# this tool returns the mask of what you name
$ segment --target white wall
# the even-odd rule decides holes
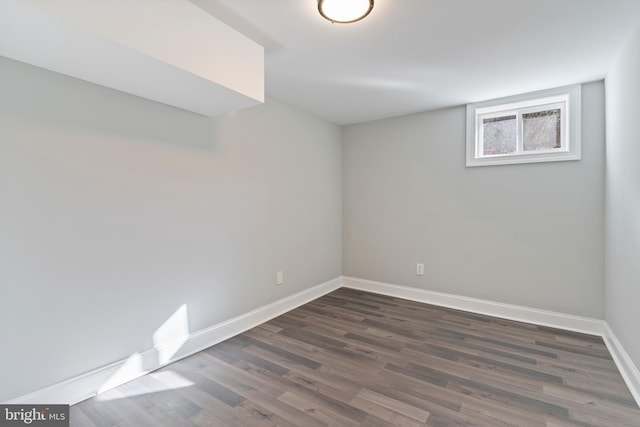
[[[356,277],[572,314],[604,318],[604,94],[602,81],[583,85],[582,110],[582,143],[583,159],[579,161],[465,168],[465,107],[459,107],[348,126],[343,129],[343,274]],[[425,263],[425,276],[415,276],[417,262]]]
[[[0,402],[151,348],[153,333],[185,303],[189,330],[193,332],[341,275],[341,129],[269,98],[265,104],[214,120],[50,72],[0,57],[0,343]],[[275,271],[285,271],[285,286],[275,287]]]
[[[640,342],[638,330],[640,323],[640,122],[640,30],[639,27],[617,58],[617,62],[606,78],[607,141],[606,156],[606,319],[636,366],[640,366]]]

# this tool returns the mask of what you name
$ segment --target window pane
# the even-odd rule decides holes
[[[517,149],[516,134],[516,115],[483,119],[483,155],[515,154]]]
[[[523,114],[523,145],[524,151],[547,150],[552,149],[561,148],[561,109],[554,109],[543,111]]]

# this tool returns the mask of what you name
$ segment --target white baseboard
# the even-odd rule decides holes
[[[456,309],[512,320],[588,334],[601,336],[637,404],[640,405],[640,372],[624,349],[607,322],[602,320],[519,306],[460,296],[362,279],[342,276],[342,287],[366,291],[394,297]]]
[[[565,314],[549,311],[461,296],[396,285],[351,277],[343,277],[342,283],[344,287],[362,290],[415,301],[430,304],[512,320],[589,334],[602,336],[604,332],[605,322],[601,320]]]
[[[622,376],[637,404],[640,406],[640,372],[628,354],[625,350],[613,331],[608,324],[605,327],[605,333],[603,338]]]
[[[171,363],[191,355],[250,329],[258,325],[320,297],[341,287],[341,278],[337,278],[279,300],[244,314],[202,330],[191,333],[176,342],[168,343],[160,348],[152,348],[124,359],[11,400],[4,403],[13,404],[75,404],[99,393],[118,386]],[[158,355],[168,348],[178,348],[174,355],[163,363],[158,362]]]

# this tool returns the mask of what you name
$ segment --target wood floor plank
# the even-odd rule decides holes
[[[552,328],[539,326],[343,288],[324,296],[226,341],[113,390],[73,406],[70,413],[72,426],[239,426],[382,427],[397,426],[470,427],[549,427],[640,426],[640,410],[625,384],[601,338]]]
[[[383,407],[403,415],[421,422],[426,422],[429,416],[429,412],[428,412],[416,407],[381,394],[367,389],[363,389],[358,393],[357,397],[364,399]]]
[[[324,422],[328,425],[352,426],[356,427],[360,425],[360,420],[366,416],[364,413],[356,419],[346,416],[341,409],[348,405],[345,404],[338,408],[328,405],[316,396],[307,394],[299,394],[289,391],[280,395],[279,400],[304,411],[311,416]],[[358,408],[351,407],[353,411]]]
[[[410,427],[424,426],[425,423],[406,416],[397,412],[380,405],[378,403],[359,397],[355,397],[349,404],[360,409],[364,412],[385,422],[395,426]]]
[[[84,412],[79,406],[75,405],[70,407],[70,419],[73,419],[75,425],[80,425],[86,427],[95,427],[97,426]]]

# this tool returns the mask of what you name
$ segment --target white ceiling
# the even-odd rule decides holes
[[[354,24],[332,24],[317,14],[317,0],[190,0],[195,4],[265,46],[266,91],[268,95],[338,124],[348,124],[434,109],[603,78],[610,64],[635,25],[640,23],[640,0],[375,0],[375,8],[365,20]]]
[[[264,99],[264,50],[262,46],[185,0],[55,0],[0,0],[0,55],[121,91],[205,115],[217,115],[262,103]]]

